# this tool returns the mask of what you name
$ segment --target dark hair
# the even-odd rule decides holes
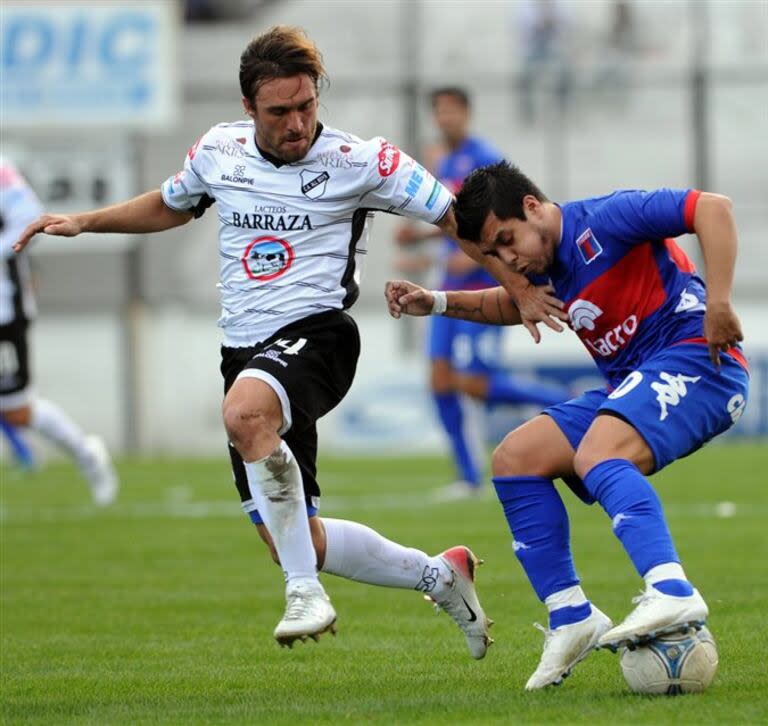
[[[469,93],[463,88],[455,86],[438,87],[430,92],[430,102],[433,109],[437,103],[437,99],[442,96],[449,96],[456,99],[460,103],[467,109],[471,108],[471,103]]]
[[[531,195],[542,202],[549,201],[536,185],[515,166],[505,160],[474,171],[465,179],[453,205],[454,212],[457,223],[457,234],[463,239],[478,242],[483,224],[491,211],[501,220],[513,218],[527,220],[523,207],[523,197]]]
[[[305,74],[311,78],[317,89],[321,80],[327,80],[321,54],[314,43],[309,39],[303,29],[293,26],[279,25],[252,39],[241,55],[239,74],[239,78],[242,95],[250,101],[254,99],[261,84],[269,80]]]

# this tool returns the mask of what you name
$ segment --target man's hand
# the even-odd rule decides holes
[[[431,314],[434,302],[434,298],[431,292],[413,283],[403,280],[387,281],[385,288],[385,295],[390,315],[395,318],[400,318],[403,314],[415,316],[425,316]]]
[[[744,339],[740,322],[730,302],[724,302],[712,303],[708,302],[704,322],[704,333],[708,343],[710,357],[715,366],[719,368],[720,364],[719,356],[721,351],[726,351]]]
[[[565,322],[569,320],[567,313],[563,309],[565,304],[554,295],[554,289],[552,285],[537,286],[530,285],[511,290],[509,286],[505,286],[518,308],[522,319],[522,323],[529,332],[537,344],[542,339],[537,324],[543,323],[557,332],[561,332],[565,329],[557,320],[561,320]]]
[[[79,235],[83,230],[81,224],[77,221],[75,217],[67,215],[56,215],[46,214],[27,226],[23,233],[13,246],[13,251],[17,253],[24,249],[34,236],[41,232],[46,234],[58,236],[73,237]]]

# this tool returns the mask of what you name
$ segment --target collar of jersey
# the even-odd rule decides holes
[[[279,168],[290,163],[280,159],[261,148],[255,140],[255,132],[254,134],[254,142],[258,151],[264,159],[272,164],[277,168]],[[318,120],[316,132],[310,150],[321,134],[323,130],[323,125]]]

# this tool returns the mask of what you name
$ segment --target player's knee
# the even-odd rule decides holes
[[[225,428],[230,440],[237,449],[241,451],[242,444],[251,445],[260,438],[275,434],[274,428],[265,412],[257,407],[235,403],[223,406],[223,419]]]
[[[577,450],[574,457],[574,470],[577,476],[583,480],[587,473],[604,458],[594,447],[581,445]]]
[[[456,381],[456,388],[459,392],[476,400],[484,401],[487,397],[488,384],[487,377],[475,375],[464,375],[458,374],[455,379]]]
[[[511,433],[496,448],[493,453],[491,463],[493,477],[499,477],[520,476],[532,473],[525,470],[528,464],[525,453],[518,447]]]
[[[0,414],[5,421],[12,426],[21,427],[25,427],[29,426],[31,419],[31,410],[29,406],[25,406],[17,409],[4,411]]]
[[[432,392],[437,395],[451,393],[456,391],[456,382],[453,370],[447,365],[433,365],[430,377],[430,384]]]

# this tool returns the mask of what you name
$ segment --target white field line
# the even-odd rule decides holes
[[[103,510],[90,504],[62,507],[0,506],[0,522],[8,524],[34,524],[38,523],[95,520],[100,518],[110,520],[232,518],[246,518],[235,497],[224,500],[119,502],[111,508]],[[398,511],[431,510],[431,515],[438,516],[440,509],[470,505],[492,503],[490,492],[487,497],[468,502],[464,501],[450,504],[435,503],[429,490],[412,493],[396,495],[388,494],[348,496],[329,496],[321,502],[321,514],[332,516],[364,510],[379,511]],[[671,504],[665,506],[665,510],[671,519],[703,518],[708,519],[764,516],[768,511],[768,503],[736,504],[735,508],[727,507],[727,514],[723,514],[722,502],[698,502],[687,505]]]

